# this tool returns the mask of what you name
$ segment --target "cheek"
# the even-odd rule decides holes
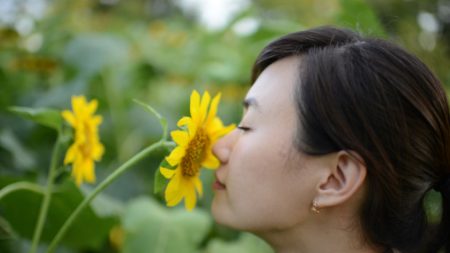
[[[217,193],[213,202],[213,214],[218,222],[237,229],[254,231],[267,229],[288,227],[302,220],[309,211],[308,203],[309,199],[308,178],[303,176],[302,168],[296,163],[297,159],[292,151],[292,147],[287,143],[292,143],[292,134],[285,129],[290,129],[285,125],[283,132],[274,126],[266,126],[266,128],[259,128],[255,131],[243,134],[238,137],[230,154],[228,162],[223,169],[226,174],[225,178],[227,187],[226,191]]]
[[[251,146],[237,145],[230,160],[228,175],[227,191],[230,202],[230,207],[235,214],[244,222],[270,227],[287,226],[297,220],[300,209],[303,205],[301,200],[307,197],[300,196],[301,182],[298,182],[298,175],[288,172],[299,168],[289,168],[287,153],[282,150],[279,146],[265,145],[261,143],[257,146],[253,141]]]
[[[264,185],[271,182],[269,180],[273,175],[274,170],[277,170],[278,165],[273,153],[273,146],[260,142],[258,138],[246,138],[245,136],[235,145],[229,161],[229,166],[228,177],[233,187],[235,183],[237,188],[259,188],[260,185]]]
[[[261,130],[247,135],[242,135],[240,139],[236,142],[230,157],[230,172],[237,175],[241,174],[241,177],[251,178],[266,183],[272,181],[271,178],[281,175],[281,173],[286,166],[289,158],[289,145],[287,145],[291,140],[280,135],[275,135],[270,131]],[[270,138],[273,136],[277,136],[277,138]]]

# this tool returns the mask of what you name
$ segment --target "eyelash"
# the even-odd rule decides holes
[[[237,128],[243,131],[247,131],[252,130],[248,127],[247,127],[239,125]]]

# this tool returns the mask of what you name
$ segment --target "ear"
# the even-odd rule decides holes
[[[367,171],[364,161],[356,152],[346,151],[339,151],[336,155],[331,167],[326,174],[324,174],[317,187],[317,194],[314,200],[318,206],[318,207],[323,208],[334,206],[344,203],[357,193],[360,188],[361,188],[366,177]]]

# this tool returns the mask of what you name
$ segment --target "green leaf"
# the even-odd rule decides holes
[[[76,220],[63,239],[61,244],[77,249],[86,249],[84,248],[98,249],[102,246],[112,227],[116,222],[117,216],[104,216],[105,211],[99,216],[94,208],[89,207],[84,210]],[[39,211],[42,200],[42,195],[31,191],[16,191],[6,196],[0,200],[0,208],[2,211],[2,217],[8,221],[11,227],[19,237],[30,240],[33,234]],[[83,199],[84,195],[72,180],[68,180],[56,188],[52,198],[46,223],[44,227],[41,242],[49,242],[53,237],[72,212]],[[0,179],[0,188],[11,182],[8,177],[2,176]],[[110,208],[108,206],[102,208]]]
[[[229,242],[219,239],[214,239],[210,241],[205,252],[224,253],[246,252],[253,253],[273,253],[273,251],[268,244],[259,238],[249,233],[242,233],[239,239],[235,241]]]
[[[167,184],[168,180],[162,175],[159,168],[162,167],[169,168],[167,169],[172,169],[173,167],[165,160],[167,159],[163,159],[159,166],[155,171],[154,182],[154,194],[158,194],[161,193]]]
[[[124,238],[123,253],[177,253],[181,252],[186,253],[191,253],[198,252],[201,243],[208,233],[211,227],[212,221],[210,217],[206,212],[199,209],[195,209],[190,212],[180,208],[168,209],[162,206],[152,199],[146,197],[142,197],[132,201],[128,206],[122,218],[122,223],[125,234]]]
[[[11,112],[25,119],[31,120],[39,124],[58,130],[61,126],[63,124],[63,120],[61,115],[59,111],[53,109],[43,108],[38,108],[20,107],[15,106],[7,108]]]

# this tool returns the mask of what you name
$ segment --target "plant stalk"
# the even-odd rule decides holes
[[[65,234],[67,230],[85,207],[101,192],[106,188],[120,176],[138,162],[149,155],[150,153],[159,148],[167,146],[169,147],[173,146],[173,143],[167,141],[161,140],[146,148],[131,158],[123,164],[105,179],[82,201],[72,213],[59,230],[53,239],[50,243],[48,248],[46,252],[49,253],[53,252],[60,241]]]
[[[48,212],[48,208],[51,201],[52,193],[53,189],[56,170],[58,166],[58,162],[60,155],[62,146],[61,135],[62,135],[60,131],[58,131],[58,135],[53,151],[52,155],[50,168],[49,173],[47,179],[47,185],[45,190],[43,199],[40,210],[38,219],[33,236],[32,240],[32,244],[29,253],[35,253],[39,244],[40,239],[43,229],[47,216]]]
[[[0,199],[13,192],[21,190],[27,190],[42,194],[46,193],[45,192],[45,189],[41,186],[40,185],[29,182],[23,181],[19,181],[21,182],[16,182],[8,185],[4,187],[0,190]]]

